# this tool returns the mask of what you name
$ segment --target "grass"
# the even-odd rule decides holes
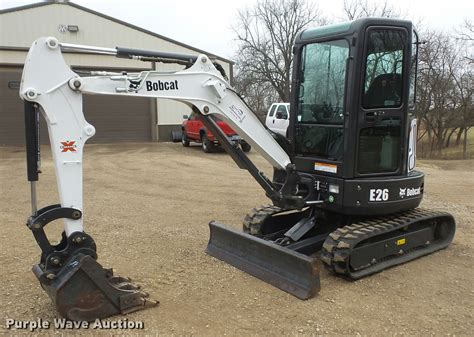
[[[439,156],[434,150],[432,156],[430,156],[429,151],[430,145],[428,141],[427,135],[417,142],[417,156],[420,158],[428,158],[449,160],[458,159],[463,159],[463,144],[464,138],[462,137],[459,145],[454,144],[456,138],[454,134],[451,140],[451,144],[448,148],[444,148],[439,152]],[[474,131],[472,127],[468,132],[467,145],[467,159],[474,159]]]

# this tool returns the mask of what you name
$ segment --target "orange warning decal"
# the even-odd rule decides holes
[[[315,162],[314,167],[315,170],[320,171],[332,173],[337,173],[337,165],[333,164],[319,162]]]

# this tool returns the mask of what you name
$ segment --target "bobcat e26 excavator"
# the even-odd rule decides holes
[[[28,178],[31,183],[33,213],[27,223],[42,251],[40,262],[32,268],[34,273],[55,304],[61,315],[73,320],[90,320],[133,311],[155,304],[128,279],[116,276],[98,263],[94,240],[83,230],[82,157],[85,143],[96,131],[85,119],[82,109],[83,94],[121,95],[171,99],[184,102],[200,113],[206,126],[218,139],[240,168],[247,170],[266,192],[274,205],[256,208],[244,218],[243,233],[211,221],[208,253],[302,299],[313,297],[319,290],[318,251],[322,261],[335,273],[354,280],[446,247],[453,240],[456,222],[449,213],[419,209],[424,187],[424,174],[415,170],[416,121],[409,113],[415,92],[417,37],[409,21],[369,18],[347,23],[305,30],[295,40],[291,101],[291,117],[288,139],[272,135],[263,125],[225,79],[225,74],[205,55],[194,56],[123,48],[107,48],[62,44],[54,38],[40,38],[34,42],[27,56],[19,94],[25,102]],[[170,62],[185,65],[185,69],[171,73],[148,71],[137,73],[92,72],[84,78],[72,71],[63,58],[62,51],[71,50],[158,62]],[[58,185],[60,204],[37,209],[36,189],[39,167],[38,122],[39,112],[43,113],[47,123]],[[211,117],[214,113],[223,119],[274,167],[273,180],[267,179],[239,148],[232,144]],[[64,219],[64,230],[60,244],[51,245],[43,228],[55,219]]]

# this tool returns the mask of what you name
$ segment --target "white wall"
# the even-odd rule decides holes
[[[29,47],[34,40],[41,36],[54,36],[60,41],[66,43],[81,44],[105,47],[126,47],[182,53],[197,55],[196,51],[99,16],[65,4],[52,4],[18,11],[5,13],[0,15],[0,47]],[[151,63],[99,55],[68,54],[64,58],[72,66],[115,68],[121,68],[128,69],[141,68],[151,69]],[[189,114],[191,110],[185,105],[178,102],[163,100],[157,100],[158,124],[163,125],[181,124],[183,114]],[[23,64],[26,57],[26,52],[18,51],[0,51],[0,64]],[[59,33],[58,28],[59,24],[74,25],[79,26],[79,33]],[[156,64],[157,71],[166,71],[182,69],[182,66]],[[219,60],[229,76],[230,65],[226,62]]]

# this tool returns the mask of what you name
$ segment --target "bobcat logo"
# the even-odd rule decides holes
[[[136,91],[140,88],[142,80],[142,79],[135,80],[129,79],[129,91]]]
[[[402,189],[401,187],[400,190],[399,194],[400,198],[404,198],[406,196],[406,192],[407,188]]]

